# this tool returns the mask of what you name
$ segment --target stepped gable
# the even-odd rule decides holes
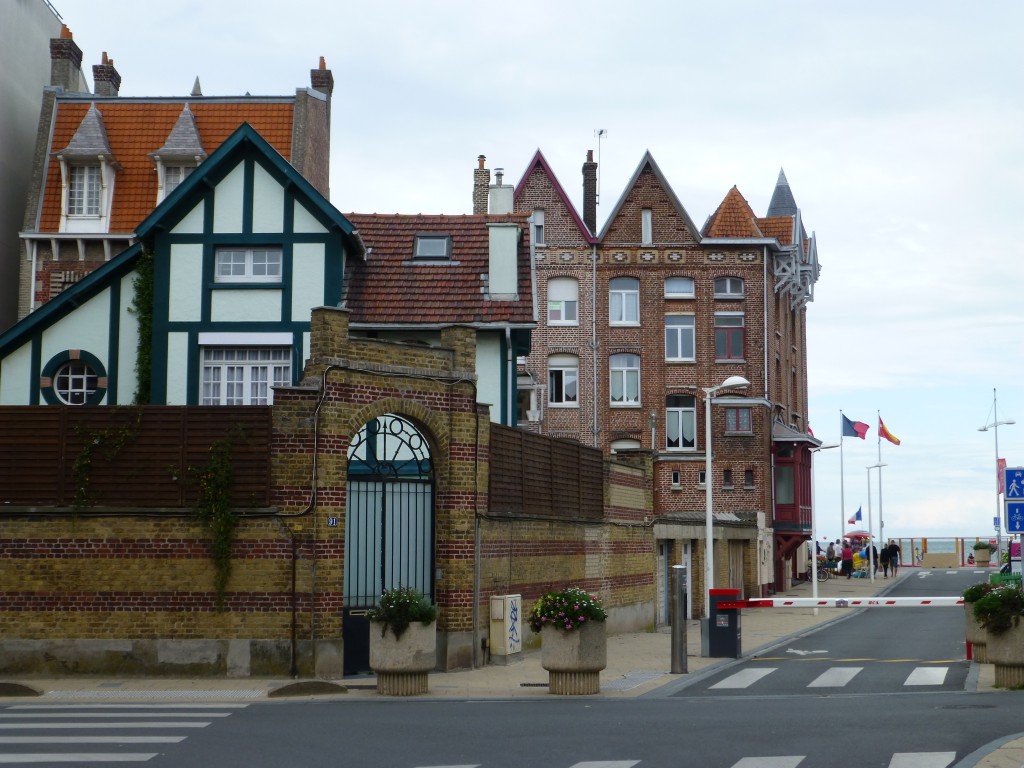
[[[401,326],[448,325],[453,323],[534,325],[529,257],[529,229],[526,214],[488,215],[416,215],[356,214],[346,214],[367,248],[366,262],[352,265],[347,276],[345,306],[352,311],[352,324],[395,325]],[[518,247],[518,298],[514,300],[491,300],[485,292],[490,246],[488,223],[517,223],[523,232]],[[415,260],[413,256],[416,235],[450,235],[452,242],[451,259],[434,261]]]

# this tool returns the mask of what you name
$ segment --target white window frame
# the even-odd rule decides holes
[[[200,405],[270,405],[273,401],[273,387],[291,385],[291,348],[269,346],[235,347],[201,346]]]
[[[641,212],[641,245],[651,245],[653,242],[653,214],[652,209],[644,209]]]
[[[668,395],[666,399],[666,405],[665,414],[666,418],[665,439],[666,451],[692,452],[697,450],[696,397],[686,395]],[[686,425],[690,427],[692,445],[685,445]],[[677,444],[673,446],[670,436],[673,427],[677,436],[675,440]],[[690,402],[685,402],[688,397]]]
[[[88,363],[80,359],[73,359],[61,364],[52,379],[52,389],[57,398],[63,403],[69,405],[86,405],[99,387],[99,375]]]
[[[578,282],[575,278],[567,277],[555,277],[548,280],[548,325],[577,326],[579,322],[578,317]]]
[[[639,317],[639,279],[633,277],[623,276],[614,278],[609,281],[609,325],[614,326],[636,326],[640,324]]]
[[[533,220],[531,228],[531,238],[534,245],[538,246],[542,246],[546,245],[544,235],[545,213],[543,209],[535,209],[532,215]]]
[[[218,283],[281,283],[283,268],[283,253],[281,248],[262,247],[226,247],[217,249],[215,255],[214,280]]]
[[[548,406],[554,408],[579,408],[579,359],[575,355],[559,354],[548,357]]]
[[[733,276],[722,276],[714,279],[714,297],[717,299],[739,299],[745,297],[745,283],[742,278]]]
[[[640,356],[633,353],[618,353],[610,356],[609,361],[609,395],[611,407],[635,407],[641,405],[640,390]],[[621,394],[620,398],[616,399],[616,389]]]
[[[695,298],[695,282],[693,278],[682,276],[673,276],[665,279],[664,288],[664,294],[665,298]],[[681,291],[670,289],[670,283],[676,280],[676,287],[680,281],[685,281],[688,286],[688,290]]]
[[[164,166],[163,171],[164,180],[163,187],[163,192],[165,198],[171,194],[195,169],[194,165],[175,164]]]
[[[670,314],[665,316],[665,361],[682,362],[695,362],[695,352],[696,343],[695,324],[695,317],[691,314]],[[684,351],[688,343],[689,355]]]
[[[101,215],[103,203],[102,198],[102,169],[100,164],[77,164],[68,165],[67,217],[79,217],[96,218]]]
[[[715,346],[715,360],[741,361],[745,359],[745,348],[746,344],[745,337],[745,314],[741,312],[716,312],[714,316]],[[732,341],[737,330],[739,331],[739,341],[740,349],[738,353],[732,348]],[[721,333],[725,335],[726,346],[724,354],[719,354],[720,350],[719,338]]]

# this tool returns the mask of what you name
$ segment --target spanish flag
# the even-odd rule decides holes
[[[886,427],[879,416],[879,423],[878,427],[879,437],[884,438],[895,445],[899,446],[902,442],[890,432]]]

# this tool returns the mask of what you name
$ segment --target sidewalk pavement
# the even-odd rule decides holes
[[[145,678],[73,677],[52,679],[0,679],[0,703],[11,703],[13,696],[31,695],[47,700],[102,701],[180,700],[229,701],[325,696],[349,699],[390,698],[377,695],[374,676],[352,677],[337,682],[279,679],[173,678]],[[670,629],[608,636],[606,669],[601,673],[601,697],[616,698],[668,695],[713,670],[736,662],[732,659],[701,657],[700,621],[687,621],[687,674],[671,674],[671,634]],[[428,693],[418,698],[445,699],[512,699],[548,697],[547,674],[541,667],[539,649],[525,651],[507,664],[490,663],[473,670],[431,673]],[[808,630],[844,618],[857,608],[750,608],[741,611],[741,651],[745,659],[805,634]],[[885,594],[893,585],[915,573],[915,568],[904,568],[897,579],[835,579],[819,582],[818,597],[861,598]],[[1013,738],[974,764],[979,768],[1020,768],[1024,763],[1024,738]],[[993,690],[993,665],[974,664],[968,683],[975,681],[977,691]],[[812,597],[812,586],[807,582],[772,597]]]

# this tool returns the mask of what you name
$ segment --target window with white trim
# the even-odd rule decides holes
[[[279,283],[282,277],[282,250],[273,248],[220,248],[216,250],[215,265],[215,282],[237,283],[241,282],[258,283]]]
[[[170,195],[188,176],[194,170],[194,166],[174,165],[164,167],[164,197]]]
[[[549,356],[548,361],[548,379],[549,405],[556,407],[578,407],[578,399],[579,362],[576,355],[560,354]]]
[[[714,279],[714,298],[736,299],[744,297],[744,283],[743,278],[727,276]]]
[[[752,433],[751,411],[750,407],[727,407],[725,410],[725,433]]]
[[[696,450],[696,398],[691,395],[668,395],[666,399],[666,449],[671,450],[684,450],[691,451]]]
[[[653,214],[651,209],[642,209],[641,234],[641,244],[645,245],[649,245],[653,243]]]
[[[715,355],[717,360],[740,360],[744,358],[744,331],[745,321],[743,313],[715,313],[714,317],[715,329]]]
[[[291,348],[265,347],[242,348],[230,347],[203,347],[202,352],[202,405],[270,405],[273,399],[272,387],[291,385]]]
[[[67,214],[71,216],[99,216],[101,204],[101,170],[99,165],[72,165],[68,168],[69,176],[67,203]]]
[[[667,361],[695,361],[695,319],[693,315],[665,315],[665,355]]]
[[[638,278],[620,277],[609,280],[609,325],[639,325],[639,282]]]
[[[575,278],[563,278],[549,279],[548,286],[548,325],[578,325],[578,283]]]
[[[665,279],[664,294],[666,298],[695,298],[695,284],[693,278],[685,277],[669,277]]]
[[[87,403],[98,388],[99,377],[89,364],[81,360],[70,360],[62,365],[53,377],[53,391],[61,402],[68,405],[83,405]]]
[[[544,234],[544,210],[538,209],[532,213],[533,220],[531,237],[534,245],[541,246],[545,245]]]
[[[610,378],[610,399],[612,405],[640,405],[640,356],[628,353],[612,354],[609,360]]]

